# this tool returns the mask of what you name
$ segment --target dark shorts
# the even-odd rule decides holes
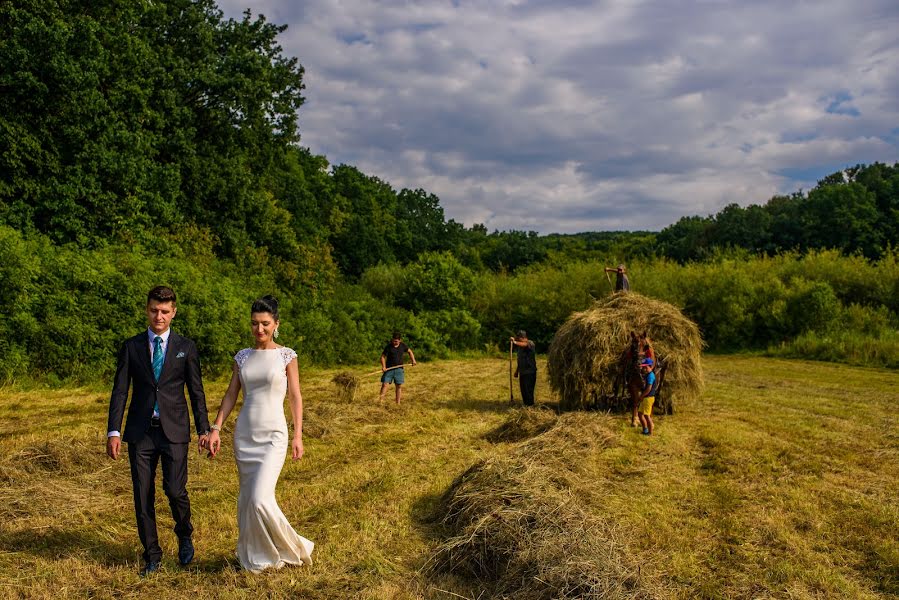
[[[386,384],[393,383],[397,385],[401,385],[404,384],[404,368],[395,368],[382,373],[381,382]]]

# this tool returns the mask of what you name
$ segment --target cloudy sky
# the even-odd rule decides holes
[[[280,38],[285,53],[299,58],[305,69],[306,99],[299,118],[303,144],[336,164],[349,163],[400,188],[423,188],[438,195],[448,217],[467,224],[484,223],[490,229],[518,229],[548,232],[663,228],[685,215],[708,215],[731,203],[763,203],[774,194],[811,188],[819,178],[851,164],[899,161],[899,3],[895,0],[702,0],[439,0],[415,2],[323,0],[219,0],[226,15],[236,17],[247,7],[288,28]]]

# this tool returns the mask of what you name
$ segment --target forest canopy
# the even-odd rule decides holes
[[[207,365],[225,367],[245,331],[245,308],[253,297],[272,292],[284,299],[285,334],[307,359],[324,364],[374,360],[389,332],[398,328],[428,356],[491,347],[515,328],[527,327],[543,345],[568,315],[609,290],[600,266],[624,261],[668,281],[668,264],[721,263],[724,256],[741,256],[759,266],[772,257],[788,256],[793,262],[823,256],[835,264],[863,259],[890,287],[899,225],[899,164],[856,165],[823,178],[813,189],[746,206],[743,198],[710,216],[686,216],[660,232],[598,232],[541,235],[527,231],[489,231],[481,223],[467,227],[447,217],[438,197],[424,189],[395,189],[390,183],[347,164],[334,165],[302,145],[300,128],[305,74],[299,58],[287,56],[277,41],[284,28],[248,11],[239,19],[226,19],[212,0],[24,0],[0,4],[0,245],[5,261],[0,266],[0,381],[25,373],[78,377],[109,371],[116,344],[142,323],[141,304],[145,289],[157,283],[175,284],[183,300],[177,326],[196,339]],[[802,300],[833,318],[857,304],[875,316],[856,316],[863,328],[896,321],[889,298],[858,300],[846,295],[834,273],[802,278],[783,266],[781,304],[771,304],[775,312]],[[768,330],[760,325],[734,338],[709,304],[722,300],[654,282],[642,289],[684,307],[715,347],[760,347],[809,333],[780,321]]]

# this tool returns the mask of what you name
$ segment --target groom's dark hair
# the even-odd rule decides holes
[[[154,300],[161,303],[170,302],[174,305],[176,304],[176,296],[174,291],[172,288],[165,286],[156,286],[148,292],[147,299],[147,304]]]

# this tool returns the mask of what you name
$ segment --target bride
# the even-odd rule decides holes
[[[234,451],[239,474],[238,525],[237,556],[242,568],[255,573],[271,567],[279,568],[287,564],[310,564],[314,543],[296,533],[278,506],[275,497],[275,489],[289,444],[294,461],[303,456],[302,429],[302,398],[299,383],[297,355],[293,350],[276,344],[274,340],[278,335],[279,318],[277,301],[270,295],[255,301],[251,308],[251,323],[256,347],[241,350],[235,356],[231,381],[224,396],[207,443],[210,454],[213,458],[221,448],[220,430],[236,403],[239,391],[243,387],[244,401],[234,432]],[[288,443],[288,428],[283,409],[284,396],[289,395],[294,427],[293,439]]]

